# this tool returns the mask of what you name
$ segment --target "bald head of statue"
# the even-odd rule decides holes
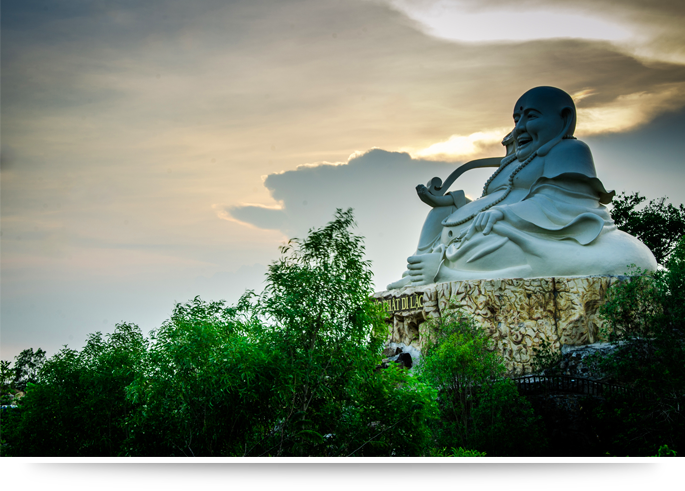
[[[535,153],[540,156],[546,155],[554,145],[564,138],[573,138],[576,122],[576,108],[571,96],[562,90],[554,87],[541,86],[531,89],[521,96],[514,107],[513,116],[515,123],[515,127],[512,133],[516,143],[516,156],[519,161],[523,161]]]

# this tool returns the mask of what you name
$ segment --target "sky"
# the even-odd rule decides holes
[[[79,349],[90,332],[111,332],[119,321],[138,324],[146,333],[168,318],[175,304],[194,298],[235,302],[246,289],[262,289],[266,267],[279,256],[278,246],[332,220],[335,209],[352,207],[374,271],[376,290],[399,278],[415,246],[427,209],[413,189],[435,176],[446,178],[459,164],[480,157],[504,155],[499,141],[512,129],[512,105],[528,88],[544,85],[558,86],[573,96],[579,109],[576,136],[591,146],[599,176],[607,188],[685,203],[685,173],[681,147],[685,125],[685,4],[680,0],[578,0],[574,2],[523,0],[197,0],[97,1],[75,0],[4,0],[1,7],[0,358],[10,360],[24,348],[45,349],[51,356],[64,345]],[[491,169],[466,172],[453,187],[476,199]]]

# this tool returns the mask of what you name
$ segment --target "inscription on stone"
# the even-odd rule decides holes
[[[404,295],[397,297],[391,297],[387,299],[376,299],[376,302],[383,304],[389,313],[405,311],[423,310],[423,293],[412,293],[414,294]]]

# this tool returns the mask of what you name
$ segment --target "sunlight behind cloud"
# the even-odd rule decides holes
[[[668,109],[677,110],[680,106],[673,106],[673,100],[683,100],[685,93],[685,84],[673,84],[658,92],[641,92],[620,96],[613,101],[598,107],[578,108],[578,124],[576,134],[582,136],[601,133],[622,132],[636,128],[650,121],[657,115]]]
[[[644,91],[620,96],[614,100],[594,107],[582,107],[583,101],[598,93],[593,89],[584,89],[572,94],[574,101],[581,106],[577,108],[578,120],[576,135],[582,137],[598,134],[623,132],[632,130],[646,124],[665,111],[681,109],[683,103],[674,105],[674,101],[685,101],[685,83],[665,84],[651,92]],[[447,140],[438,142],[419,150],[408,148],[400,149],[409,153],[414,159],[437,160],[451,162],[468,160],[488,156],[492,156],[490,150],[499,144],[502,140],[514,127],[503,127],[477,132],[467,135],[452,135]]]
[[[466,136],[460,135],[452,135],[448,140],[436,143],[426,148],[413,152],[409,152],[413,157],[434,160],[454,161],[474,157],[481,153],[488,147],[501,142],[504,137],[511,131],[511,128],[501,128],[493,130],[476,132]]]
[[[323,166],[336,166],[345,165],[348,163],[346,162],[335,162],[321,161],[323,162],[306,163],[297,165],[296,169],[297,168],[311,168]],[[351,154],[354,155],[356,154]]]
[[[625,27],[599,18],[572,12],[533,10],[506,10],[502,7],[494,11],[475,11],[464,3],[446,0],[437,0],[433,2],[419,2],[408,0],[390,0],[390,4],[412,19],[419,22],[428,34],[445,39],[463,42],[524,41],[557,38],[570,38],[615,41],[624,41],[629,39],[635,34]]]

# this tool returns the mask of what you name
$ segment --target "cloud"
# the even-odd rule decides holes
[[[666,196],[670,197],[673,203],[685,203],[685,192],[681,183],[685,181],[685,169],[683,165],[682,149],[673,143],[680,141],[685,131],[685,107],[677,111],[663,113],[648,124],[624,133],[606,133],[589,136],[583,139],[592,149],[599,176],[608,188],[629,192],[637,191],[651,199]]]
[[[461,42],[429,36],[415,20],[379,1],[263,0],[171,0],[84,2],[27,0],[2,4],[2,154],[1,172],[3,332],[27,332],[19,307],[11,319],[4,312],[27,291],[24,305],[46,303],[65,277],[74,278],[74,291],[89,292],[96,284],[103,303],[120,287],[107,282],[115,275],[125,285],[143,285],[141,305],[166,305],[159,317],[167,316],[170,294],[163,287],[175,277],[184,286],[194,278],[274,259],[284,233],[300,236],[330,220],[336,207],[354,207],[371,256],[381,285],[394,280],[414,246],[427,207],[417,199],[414,186],[436,176],[446,177],[460,161],[500,153],[498,128],[511,128],[511,107],[520,95],[535,85],[554,85],[576,95],[587,135],[619,130],[632,137],[638,129],[684,105],[685,67],[679,63],[659,63],[638,53],[637,48],[673,54],[683,53],[682,2],[578,0],[578,11],[648,35],[648,41],[634,48],[608,40],[579,39]],[[477,198],[489,171],[464,174],[457,185]],[[468,8],[491,10],[514,4],[510,1],[482,0]],[[519,2],[520,9],[546,6],[570,9],[568,2]],[[75,294],[58,308],[77,313],[80,301]],[[40,293],[29,292],[47,279],[57,279]],[[65,314],[62,324],[50,324],[52,329],[67,328],[71,319]],[[386,148],[361,154],[348,158],[356,149]],[[666,177],[664,186],[675,186],[681,181]]]
[[[287,218],[285,211],[280,206],[270,207],[262,205],[235,205],[233,206],[224,207],[219,215],[220,218],[227,219],[234,219],[242,223],[251,224],[259,228],[266,229],[280,229]]]
[[[487,131],[480,131],[466,136],[458,135],[453,135],[447,140],[433,144],[428,147],[411,153],[415,156],[421,158],[446,160],[451,161],[468,158],[472,159],[478,156],[486,154],[488,150],[492,151],[493,147],[501,143],[502,139],[511,131],[511,128],[499,128],[499,129]]]
[[[537,7],[522,8],[520,2],[503,3],[495,10],[483,8],[481,4],[475,4],[464,1],[436,0],[432,2],[404,0],[390,0],[389,3],[420,23],[428,33],[440,38],[463,42],[480,42],[523,41],[556,38],[578,38],[596,40],[624,41],[633,35],[630,29],[612,19],[606,19],[572,11],[568,8],[565,12],[551,10],[545,4]],[[521,26],[534,25],[536,29],[526,29]]]
[[[435,174],[449,174],[451,167],[442,162],[433,162],[413,159],[406,153],[374,149],[367,152],[354,154],[345,165],[315,164],[298,166],[296,170],[269,174],[264,183],[274,200],[281,205],[272,207],[248,205],[230,206],[225,209],[232,218],[262,228],[277,228],[286,233],[305,233],[313,224],[322,225],[329,221],[336,209],[352,207],[367,215],[380,208],[390,209],[394,207],[403,210],[407,207],[392,197],[412,195],[413,187],[418,183],[427,181]]]
[[[682,28],[685,17],[685,4],[679,0],[578,0],[571,3],[564,0],[385,0],[388,4],[415,20],[424,32],[437,37],[454,41],[490,43],[505,40],[536,40],[550,38],[568,38],[610,41],[616,47],[628,53],[649,59],[680,63],[685,63],[685,32]]]
[[[4,144],[0,150],[0,172],[3,172],[6,176],[6,172],[10,170],[14,165],[16,161],[16,152],[12,147]]]
[[[673,101],[685,100],[685,84],[681,83],[667,84],[652,89],[625,95],[618,96],[615,100],[600,106],[586,108],[582,106],[578,108],[578,136],[612,132],[624,132],[640,126],[662,113],[679,109],[678,105],[674,106]]]
[[[398,278],[406,264],[406,259],[415,249],[421,226],[429,209],[416,195],[415,185],[426,183],[437,175],[444,180],[458,165],[453,163],[412,158],[408,153],[374,149],[363,153],[356,151],[344,165],[315,165],[299,166],[296,170],[270,174],[264,182],[274,201],[280,204],[278,208],[248,206],[216,207],[229,213],[232,218],[258,227],[271,228],[278,227],[285,235],[303,237],[311,227],[320,227],[331,220],[336,208],[353,208],[358,225],[357,233],[365,237],[368,257],[373,261],[377,285],[382,286]],[[483,183],[491,173],[491,168],[467,172],[453,187],[465,190],[473,198],[479,198]],[[504,150],[501,146],[497,153],[504,156]]]
[[[366,238],[367,254],[373,263],[377,287],[381,288],[401,275],[408,255],[413,252],[428,208],[416,197],[415,186],[437,176],[444,180],[459,164],[416,158],[407,153],[375,149],[365,152],[356,152],[343,164],[311,164],[298,166],[296,170],[269,174],[264,183],[276,205],[272,208],[249,206],[226,207],[227,213],[255,227],[278,228],[286,235],[302,237],[310,227],[322,226],[332,218],[334,209],[352,207],[359,225],[357,232]],[[598,174],[608,189],[631,192],[638,191],[649,197],[669,196],[677,203],[685,200],[681,184],[683,174],[681,150],[673,143],[683,131],[685,107],[677,111],[664,113],[645,126],[635,127],[624,133],[598,132],[587,139],[594,154]],[[492,168],[467,171],[451,188],[465,190],[471,199],[479,198],[484,183],[491,174]],[[503,155],[504,150],[498,142],[498,151],[492,151],[489,156]],[[647,166],[650,178],[645,179]],[[641,106],[635,101],[633,109]],[[580,113],[581,124],[585,114]]]

